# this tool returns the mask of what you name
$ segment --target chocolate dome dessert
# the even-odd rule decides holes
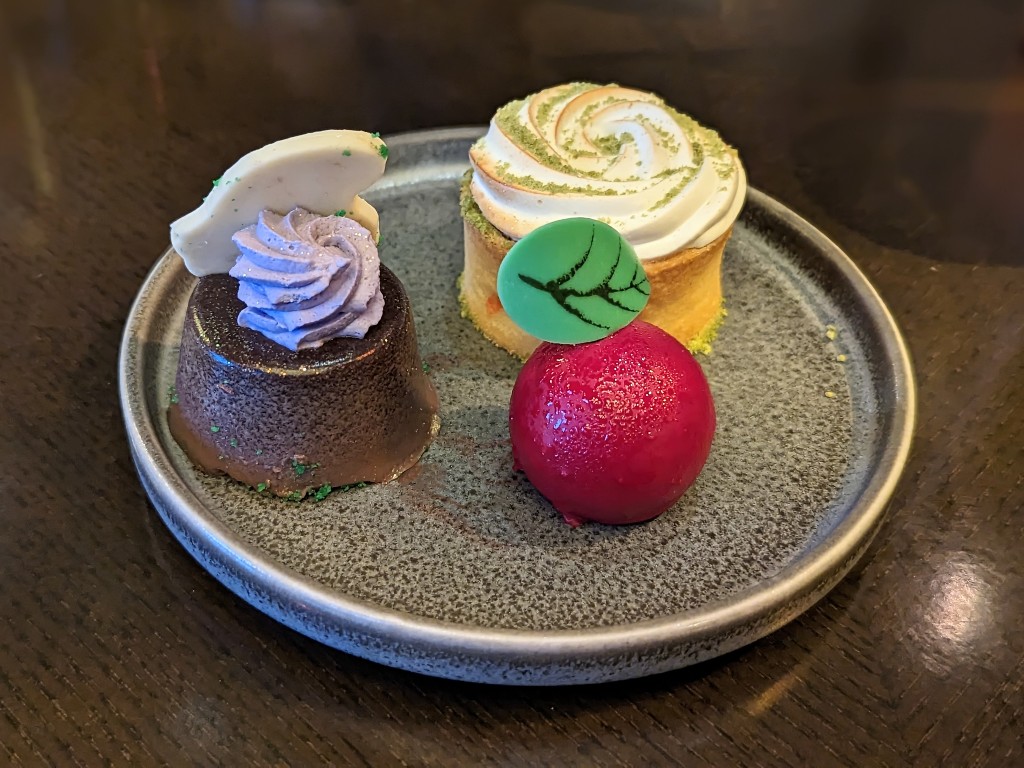
[[[201,206],[171,226],[172,243],[198,281],[188,304],[176,377],[176,396],[168,411],[170,431],[192,461],[208,474],[224,473],[259,490],[298,499],[315,490],[317,498],[344,484],[389,481],[416,463],[438,429],[436,394],[421,365],[408,296],[399,279],[378,260],[378,213],[357,194],[382,176],[388,149],[378,137],[355,131],[324,131],[277,142],[243,157],[219,179]]]
[[[290,350],[235,322],[245,305],[237,298],[238,280],[221,273],[201,278],[188,304],[176,381],[177,401],[167,413],[172,434],[193,461],[207,473],[226,473],[237,480],[282,495],[301,494],[325,484],[336,486],[364,481],[387,482],[416,463],[436,430],[437,397],[422,368],[408,298],[400,281],[384,266],[380,270],[384,315],[362,339],[335,338],[314,349]]]

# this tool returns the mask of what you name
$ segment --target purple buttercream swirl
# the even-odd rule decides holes
[[[380,289],[380,263],[377,250],[369,232],[354,220],[338,216],[320,216],[299,207],[283,216],[267,210],[260,212],[257,223],[238,231],[232,238],[241,253],[228,273],[239,280],[238,297],[247,305],[238,316],[238,325],[258,331],[271,340],[291,350],[319,347],[329,339],[340,337],[362,338],[382,317],[384,302]]]

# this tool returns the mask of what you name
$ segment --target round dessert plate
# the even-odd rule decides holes
[[[120,396],[132,453],[144,486],[166,526],[199,563],[237,595],[289,627],[343,651],[407,670],[461,680],[534,685],[589,683],[635,677],[678,668],[733,650],[781,627],[825,595],[863,554],[880,524],[908,453],[915,416],[915,388],[907,351],[889,312],[864,276],[830,240],[770,197],[752,189],[727,248],[723,276],[728,312],[711,356],[700,358],[715,396],[719,423],[710,459],[696,483],[670,511],[648,523],[620,528],[589,524],[573,530],[511,465],[506,406],[520,363],[485,340],[460,314],[456,287],[463,251],[457,184],[468,166],[467,150],[481,128],[434,131],[391,137],[387,174],[366,196],[381,214],[381,258],[403,280],[411,298],[420,348],[440,397],[441,432],[418,465],[391,483],[335,492],[322,501],[289,502],[195,470],[169,434],[166,418],[185,309],[194,279],[170,250],[157,261],[130,311],[120,354]]]

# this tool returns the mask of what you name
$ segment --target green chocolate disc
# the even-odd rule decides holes
[[[500,265],[497,278],[498,297],[508,316],[526,332],[544,341],[566,344],[575,344],[596,341],[628,325],[646,305],[650,294],[650,285],[632,246],[611,226],[589,218],[568,218],[541,226],[514,244]]]

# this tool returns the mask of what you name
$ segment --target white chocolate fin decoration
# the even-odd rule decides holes
[[[377,211],[358,195],[383,176],[388,149],[380,138],[365,132],[348,130],[324,130],[278,141],[245,155],[226,171],[200,206],[171,225],[171,243],[191,273],[198,276],[227,272],[234,264],[238,252],[231,237],[244,227],[254,223],[263,209],[285,214],[297,206],[321,215],[339,214],[354,219],[368,229],[375,242],[379,239],[379,224]]]

